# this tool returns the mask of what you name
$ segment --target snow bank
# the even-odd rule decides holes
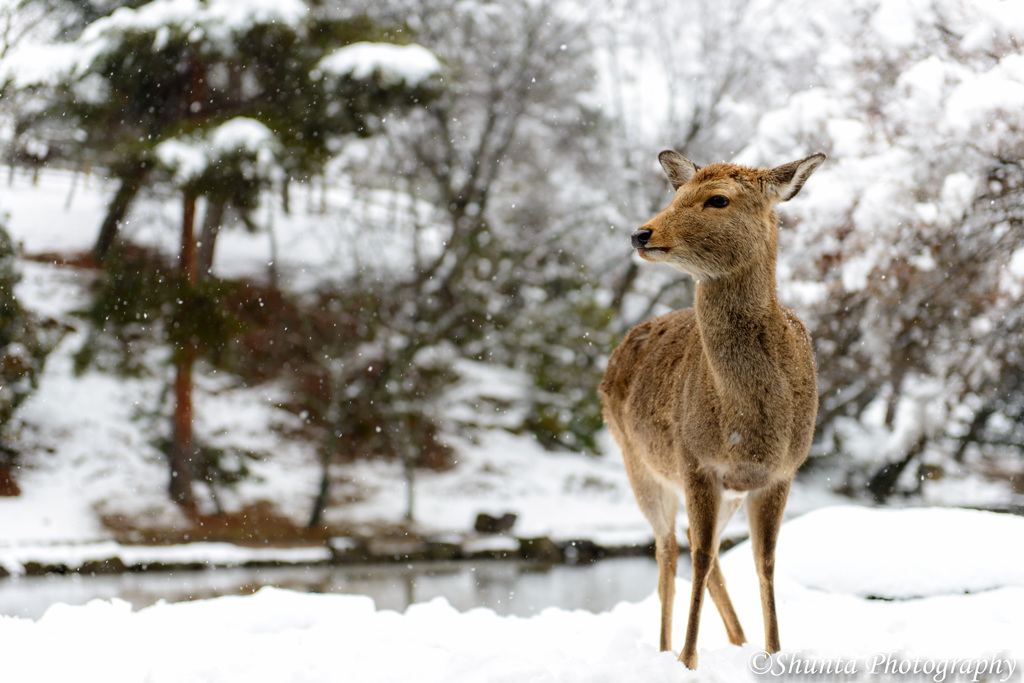
[[[740,617],[753,644],[730,646],[710,600],[701,621],[699,674],[688,671],[669,653],[657,653],[658,603],[654,595],[637,604],[623,603],[604,613],[548,609],[531,618],[503,617],[483,608],[460,613],[442,599],[412,606],[403,614],[379,609],[364,596],[308,595],[270,588],[248,597],[228,597],[172,605],[160,604],[134,613],[125,601],[95,601],[81,607],[54,606],[40,619],[0,618],[0,638],[5,645],[4,675],[8,680],[158,683],[297,681],[311,683],[339,681],[445,683],[546,681],[571,682],[754,681],[749,662],[759,659],[760,612],[749,547],[744,544],[724,556],[723,567]],[[989,680],[1021,680],[1016,660],[1024,656],[1024,581],[1019,562],[1007,568],[1005,546],[1016,545],[1024,532],[1024,520],[961,510],[882,511],[845,507],[814,512],[784,527],[776,575],[783,657],[837,658],[858,670],[857,680],[888,680],[869,674],[872,661],[997,657],[1014,666],[1014,679],[1003,673]],[[863,557],[885,558],[884,574],[903,574],[931,587],[926,598],[893,602],[866,600],[848,592],[862,586],[869,573]],[[935,530],[944,530],[955,543],[969,530],[972,552],[920,555]],[[682,643],[689,586],[678,581],[674,644]],[[827,566],[841,592],[828,592],[804,582],[820,579]],[[978,594],[963,593],[983,583],[991,590]],[[936,574],[946,577],[941,586],[931,581]]]
[[[780,540],[778,554],[794,565],[789,574],[804,586],[834,593],[850,594],[862,597],[903,598],[985,591],[1005,586],[1024,586],[1024,547],[1018,541],[1024,538],[1024,518],[970,510],[937,508],[893,510],[852,507],[835,507],[821,510],[790,522]],[[957,559],[959,554],[977,554],[975,558]]]

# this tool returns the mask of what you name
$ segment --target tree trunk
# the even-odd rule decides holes
[[[193,437],[192,432],[193,392],[192,371],[196,354],[195,344],[191,338],[182,340],[182,347],[176,355],[176,374],[174,386],[175,403],[171,449],[171,466],[169,492],[172,500],[188,512],[196,508],[192,484]],[[197,253],[194,235],[194,221],[196,197],[186,191],[183,212],[183,222],[180,267],[183,282],[190,288],[198,281]],[[188,312],[182,311],[181,320],[186,324]],[[182,306],[188,306],[188,298],[184,296]]]
[[[290,215],[291,193],[291,181],[290,177],[286,175],[282,180],[281,189],[281,194],[282,212],[286,215]]]
[[[208,199],[207,201],[203,227],[198,248],[198,274],[200,279],[205,280],[211,275],[216,241],[226,208],[224,201],[213,201]]]
[[[317,495],[314,501],[307,525],[308,529],[316,529],[324,526],[324,518],[330,498],[331,481],[330,476],[330,467],[337,441],[335,434],[335,426],[330,423],[328,436],[321,452],[321,461],[320,482]]]
[[[922,436],[900,461],[887,463],[878,469],[868,482],[866,486],[876,503],[884,504],[895,491],[897,482],[901,474],[914,459],[923,452],[927,440]]]
[[[321,462],[320,483],[317,495],[313,504],[307,527],[311,529],[321,528],[324,524],[324,519],[330,499],[331,480],[330,475],[330,466],[338,446],[339,436],[338,430],[341,417],[340,393],[341,379],[340,365],[332,363],[328,365],[328,376],[329,386],[327,416],[327,426],[328,432],[321,451]]]
[[[116,240],[120,225],[123,221],[131,205],[142,186],[148,170],[148,164],[142,160],[134,163],[120,178],[120,185],[108,207],[107,213],[101,226],[97,240],[93,248],[94,255],[98,262],[102,263],[108,255]]]

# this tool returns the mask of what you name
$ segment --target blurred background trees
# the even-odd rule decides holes
[[[21,304],[14,290],[20,278],[16,268],[18,249],[2,224],[0,224],[0,495],[18,495],[19,489],[12,471],[18,460],[17,438],[10,438],[7,432],[17,410],[37,386],[46,358],[63,335],[61,327],[54,321],[27,311]]]
[[[691,302],[692,284],[667,269],[646,268],[630,255],[628,233],[667,203],[671,194],[654,161],[660,148],[675,147],[701,164],[723,159],[770,166],[822,150],[830,159],[797,201],[783,208],[779,266],[780,298],[809,322],[818,354],[821,396],[818,438],[808,472],[836,491],[882,501],[970,473],[1021,488],[1024,463],[1022,364],[1024,88],[1023,20],[1004,3],[785,0],[607,2],[596,9],[570,0],[390,0],[370,6],[167,1],[123,3],[29,0],[10,12],[12,45],[42,35],[49,57],[13,48],[3,60],[7,158],[12,165],[45,162],[102,173],[115,182],[93,252],[108,268],[88,318],[96,331],[80,358],[112,370],[139,371],[139,338],[178,350],[161,362],[181,362],[181,348],[194,348],[198,372],[226,372],[246,383],[283,382],[290,390],[287,404],[319,447],[321,481],[308,521],[319,525],[332,491],[331,464],[347,458],[390,458],[415,469],[458,466],[450,437],[492,428],[531,434],[548,448],[599,455],[600,408],[596,391],[606,356],[630,325]],[[386,208],[337,233],[352,246],[331,274],[301,287],[269,265],[266,279],[230,280],[218,277],[214,247],[222,224],[272,232],[274,212],[325,214],[345,225],[352,206],[334,198],[339,184]],[[180,202],[181,254],[196,249],[195,278],[177,271],[168,254],[148,253],[117,237],[140,198],[148,193]],[[422,49],[416,75],[364,43]],[[455,393],[475,407],[470,415],[449,409]],[[213,488],[217,467],[192,465]],[[295,206],[298,189],[310,197],[305,209]],[[178,476],[195,473],[180,461]]]

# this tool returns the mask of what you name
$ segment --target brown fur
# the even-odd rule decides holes
[[[773,584],[774,548],[790,483],[810,449],[817,408],[816,368],[810,338],[800,319],[776,301],[775,267],[778,231],[774,205],[793,197],[825,157],[820,154],[772,169],[754,169],[719,162],[700,169],[676,152],[663,152],[659,158],[676,191],[672,204],[639,229],[634,237],[650,230],[638,253],[647,260],[666,263],[696,278],[695,307],[661,316],[636,326],[612,354],[601,385],[605,419],[624,456],[626,470],[639,505],[654,529],[659,567],[659,594],[662,604],[661,649],[671,650],[671,625],[677,550],[675,518],[680,490],[685,497],[693,566],[693,586],[685,642],[679,658],[690,668],[697,667],[696,640],[704,590],[709,591],[724,620],[731,642],[738,644],[746,640],[725,588],[717,557],[721,530],[746,496],[753,548],[760,582],[767,652],[779,651]],[[729,206],[717,207],[707,203],[712,196],[726,197]]]

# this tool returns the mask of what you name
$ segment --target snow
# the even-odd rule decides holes
[[[0,566],[13,575],[23,574],[27,563],[33,562],[51,566],[65,566],[72,572],[91,562],[101,562],[111,559],[120,559],[127,567],[144,567],[148,565],[204,565],[212,567],[224,567],[263,562],[282,564],[313,564],[327,562],[332,555],[326,547],[282,548],[252,548],[223,543],[189,543],[166,546],[135,546],[106,541],[102,542],[68,545],[22,544],[0,548]]]
[[[213,149],[223,153],[243,150],[255,153],[267,147],[273,147],[276,143],[276,138],[271,130],[261,122],[247,117],[236,117],[227,121],[207,133]]]
[[[1010,259],[1003,277],[1001,283],[1002,288],[1006,291],[1010,292],[1013,297],[1020,297],[1024,292],[1024,247],[1014,251]]]
[[[241,33],[255,25],[270,24],[298,25],[308,14],[308,7],[300,0],[179,0],[155,0],[136,8],[120,7],[108,17],[93,22],[83,33],[79,43],[86,44],[103,43],[111,36],[120,34],[150,32],[157,33],[154,49],[159,49],[161,41],[166,41],[166,30],[171,29],[195,41],[205,39],[226,44],[232,33]]]
[[[137,8],[121,7],[109,15],[91,23],[74,42],[57,44],[25,42],[16,46],[0,63],[0,80],[11,78],[20,88],[34,84],[54,85],[64,78],[82,76],[96,59],[114,48],[121,36],[127,34],[150,33],[154,34],[153,51],[166,48],[172,34],[186,37],[189,42],[201,44],[200,48],[231,54],[234,35],[243,33],[258,25],[277,24],[298,27],[308,14],[309,8],[300,0],[155,0]]]
[[[985,125],[993,111],[1017,112],[1024,108],[1024,85],[1011,75],[1002,73],[1002,69],[994,69],[962,84],[952,93],[947,104],[950,123],[968,130],[975,125]]]
[[[919,3],[912,0],[890,0],[879,3],[878,11],[874,14],[870,23],[872,29],[884,38],[887,44],[897,47],[907,48],[913,45],[915,37],[913,30],[909,30],[919,20],[920,10],[917,6]]]
[[[161,163],[174,172],[176,182],[180,185],[196,179],[209,168],[218,164],[220,160],[231,154],[242,153],[255,157],[257,169],[264,175],[270,172],[274,151],[278,148],[277,140],[272,131],[259,121],[246,117],[236,117],[202,133],[202,135],[182,139],[174,138],[163,141],[155,147],[154,153]]]
[[[715,609],[707,600],[701,623],[698,672],[687,671],[672,653],[657,652],[658,600],[654,594],[638,603],[622,602],[600,613],[549,608],[531,617],[500,616],[490,609],[455,610],[443,597],[413,605],[402,613],[378,608],[370,597],[349,595],[309,595],[269,587],[247,597],[225,597],[175,604],[160,603],[137,611],[122,600],[96,600],[82,606],[53,605],[40,619],[0,618],[0,637],[5,645],[4,673],[10,680],[134,682],[330,681],[399,682],[603,681],[625,683],[636,681],[749,681],[775,678],[771,673],[757,677],[751,668],[762,664],[759,596],[749,544],[744,543],[723,555],[722,565],[733,601],[751,644],[730,646]],[[801,663],[839,661],[849,680],[893,680],[884,671],[914,666],[947,673],[943,680],[970,681],[978,666],[1001,667],[987,681],[1020,680],[1024,643],[1024,558],[1006,556],[1024,534],[1024,519],[963,510],[874,510],[838,506],[814,512],[783,526],[778,550],[776,589],[783,649],[772,661],[773,672]],[[689,584],[677,579],[673,641],[677,648],[682,643]],[[895,600],[868,599],[888,591]],[[970,537],[970,552],[956,551]]]
[[[160,143],[154,150],[155,157],[165,166],[174,171],[175,179],[179,185],[198,177],[211,165],[207,156],[208,147],[204,144],[191,141],[187,142],[177,139],[171,139]]]
[[[54,86],[80,62],[88,64],[100,53],[94,48],[87,55],[85,49],[66,44],[27,44],[15,48],[0,64],[0,80],[10,80],[15,87],[23,88],[35,85],[46,86]]]
[[[355,79],[366,79],[378,71],[387,81],[397,83],[403,81],[410,85],[419,85],[441,71],[441,65],[436,56],[424,47],[416,44],[402,45],[382,43],[359,42],[341,48],[322,59],[317,68],[324,73],[337,76],[349,74]]]
[[[778,550],[780,557],[800,555],[800,565],[790,570],[790,576],[804,586],[830,593],[897,599],[908,599],[962,592],[976,593],[1008,586],[1024,586],[1024,546],[1008,540],[1024,537],[1024,518],[972,510],[932,508],[889,510],[847,506],[835,506],[816,511],[790,522],[781,535]],[[967,554],[958,546],[963,539],[970,539],[971,550],[984,556],[959,562],[951,558],[955,554]],[[814,539],[814,552],[800,552],[799,543]],[[905,558],[907,566],[894,565],[892,558]],[[942,568],[936,571],[921,571],[925,567]],[[856,534],[852,543],[849,535],[835,530]],[[866,547],[870,538],[870,552]]]

